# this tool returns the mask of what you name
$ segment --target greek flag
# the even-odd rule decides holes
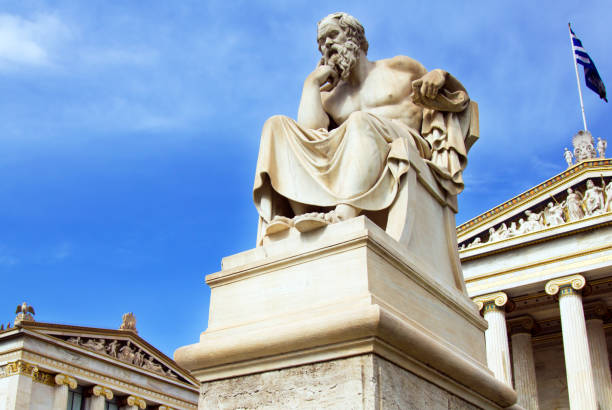
[[[583,66],[586,85],[589,88],[599,95],[599,97],[607,102],[605,87],[601,79],[593,61],[583,47],[582,42],[577,37],[570,27],[570,33],[572,41],[574,57],[575,57],[577,63]]]

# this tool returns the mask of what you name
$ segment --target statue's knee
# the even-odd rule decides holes
[[[271,128],[273,129],[277,127],[285,121],[287,120],[287,117],[282,115],[275,115],[269,118],[268,118],[264,124],[264,130]]]
[[[347,120],[347,125],[359,128],[363,128],[368,126],[370,122],[370,114],[362,111],[357,111],[350,114]]]

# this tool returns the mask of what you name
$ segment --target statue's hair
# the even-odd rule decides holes
[[[365,32],[364,28],[356,18],[344,12],[336,12],[327,16],[317,23],[319,28],[323,22],[330,20],[335,21],[343,30],[346,35],[359,46],[359,47],[366,55],[368,50],[369,45],[365,36]]]

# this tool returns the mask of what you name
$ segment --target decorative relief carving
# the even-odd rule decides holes
[[[584,193],[569,187],[566,192],[566,198],[560,203],[553,198],[542,208],[543,203],[535,206],[531,209],[525,211],[523,216],[517,216],[519,220],[508,220],[495,227],[491,227],[486,234],[482,234],[460,244],[459,250],[463,250],[538,231],[546,228],[558,226],[590,217],[612,212],[612,178],[606,183],[602,176],[601,186],[597,186],[591,179],[587,180]]]
[[[578,162],[586,160],[593,158],[596,158],[597,154],[594,145],[594,140],[591,133],[587,131],[580,130],[577,134],[573,136],[572,142],[574,149],[573,154],[577,161]]]
[[[124,341],[114,339],[110,340],[102,338],[84,338],[77,336],[68,338],[67,342],[92,350],[98,353],[104,354],[125,362],[159,374],[165,376],[175,379],[179,377],[173,370],[156,360],[154,356],[139,348],[133,345],[131,341]]]
[[[576,274],[578,275],[574,275],[553,279],[546,283],[545,288],[545,292],[550,295],[554,295],[558,293],[561,287],[569,287],[575,290],[579,290],[583,288],[587,284],[585,279],[582,275]]]
[[[482,310],[485,304],[489,303],[493,303],[495,306],[502,307],[508,302],[508,297],[506,293],[502,292],[498,292],[490,294],[484,295],[473,298],[474,303],[477,305],[479,310]]]
[[[54,379],[56,385],[66,385],[70,387],[72,389],[76,389],[78,385],[76,380],[72,377],[65,374],[57,374]]]
[[[4,368],[4,376],[23,375],[31,377],[35,381],[44,384],[50,385],[54,385],[53,376],[50,374],[40,370],[37,366],[21,360],[16,361],[7,363],[7,364]]]

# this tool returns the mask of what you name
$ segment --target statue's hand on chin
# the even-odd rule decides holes
[[[311,82],[321,89],[319,91],[330,91],[336,86],[339,81],[339,76],[337,72],[334,68],[330,66],[325,64],[319,63],[319,64],[312,73],[308,76],[307,81]]]

